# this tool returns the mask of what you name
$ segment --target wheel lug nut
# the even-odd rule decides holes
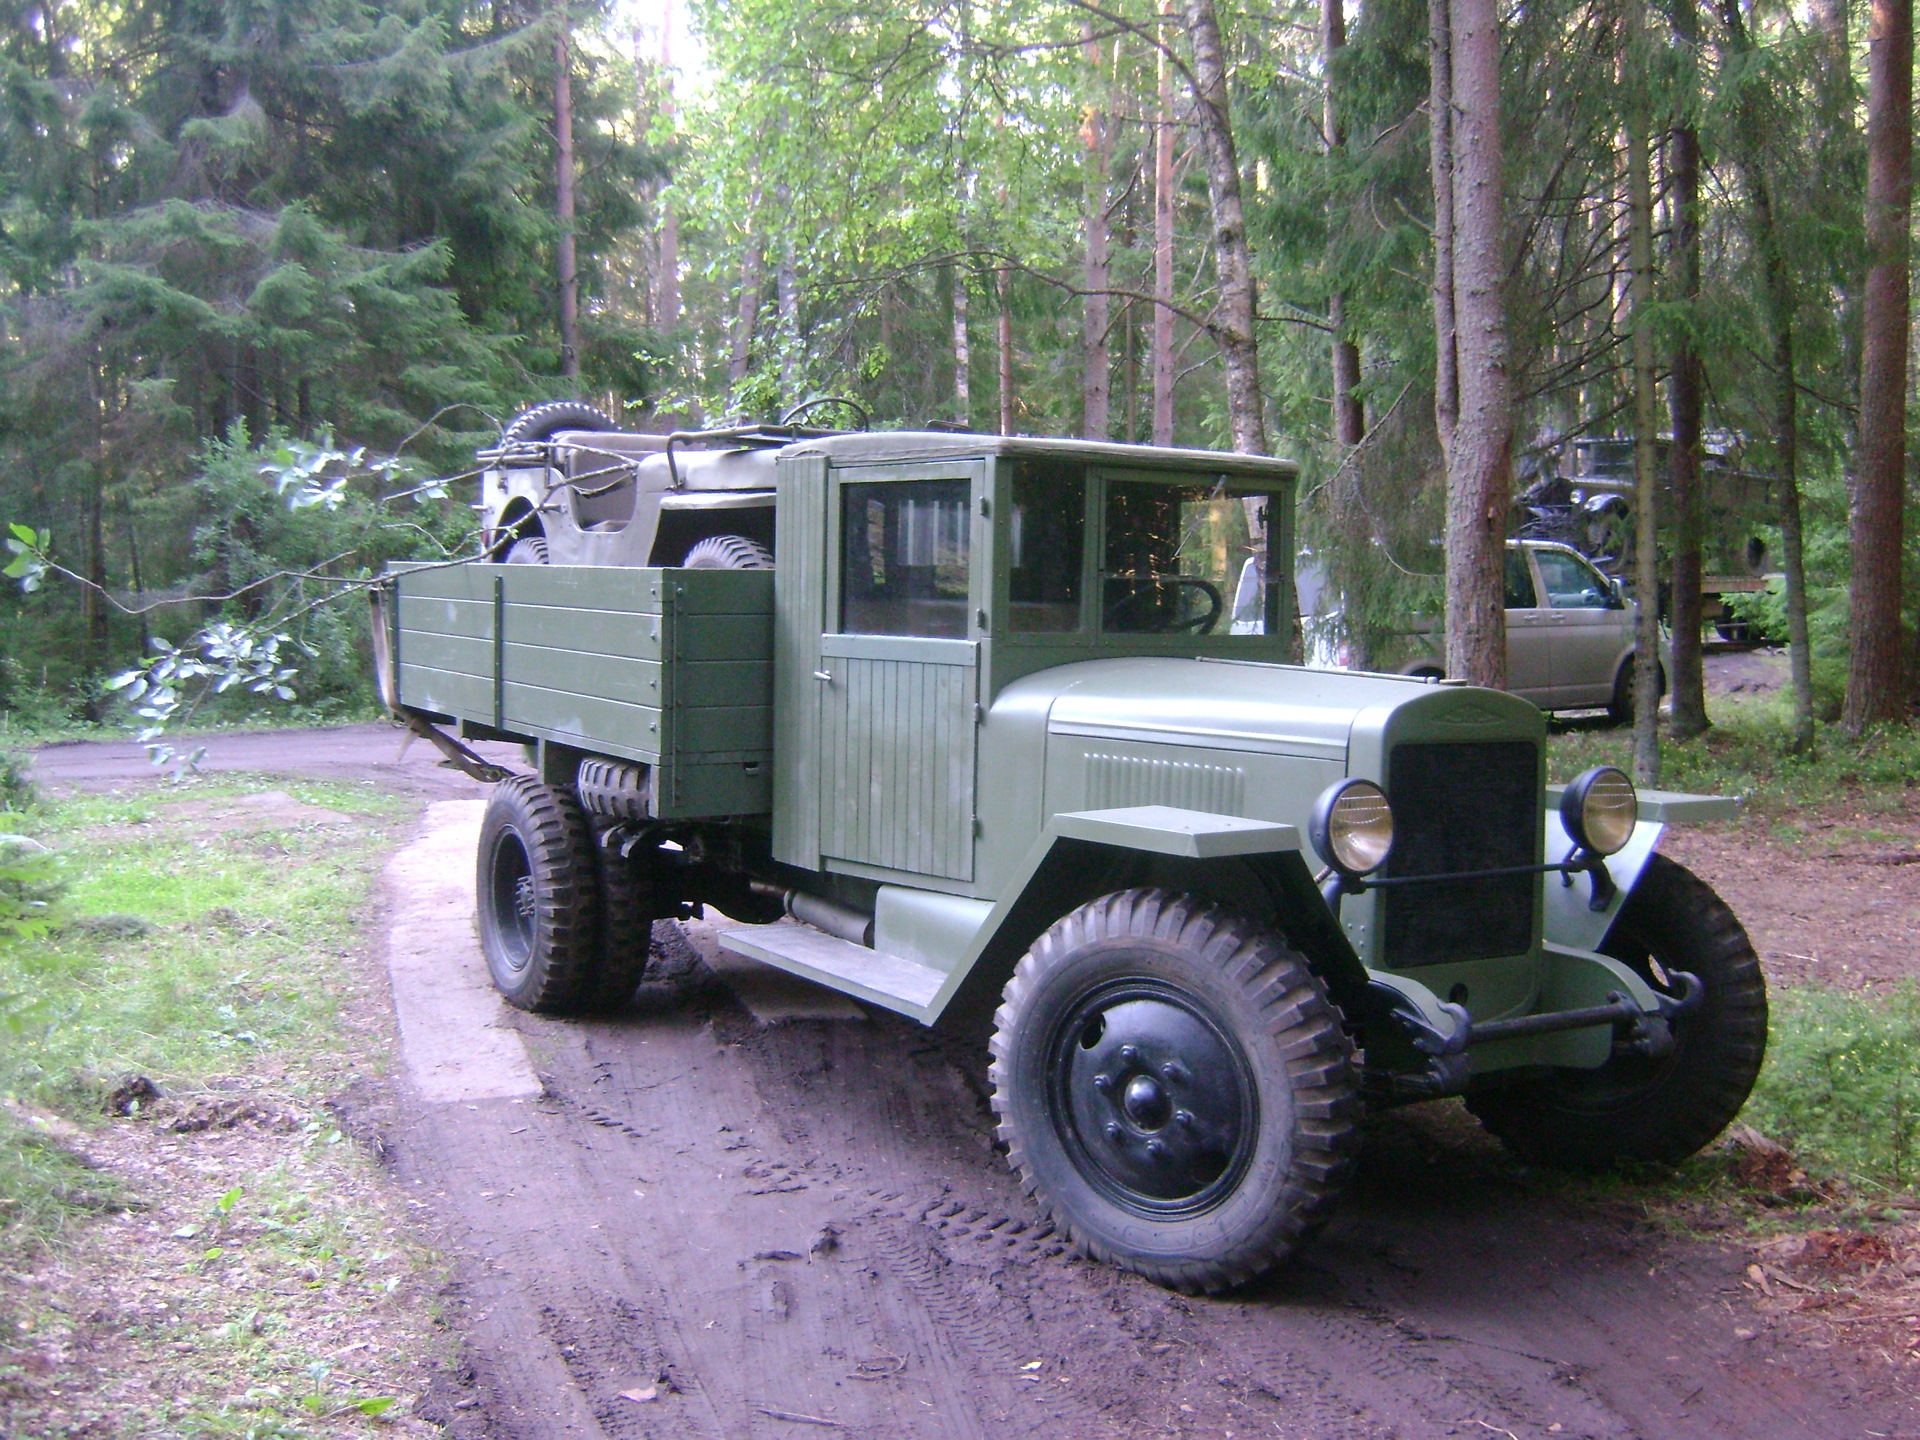
[[[1122,1126],[1116,1121],[1108,1121],[1104,1128],[1107,1138],[1117,1141],[1122,1137]]]
[[[1123,1045],[1119,1051],[1119,1057],[1122,1061],[1130,1063],[1138,1059],[1138,1052],[1136,1047],[1131,1045]]]
[[[1146,1144],[1148,1154],[1157,1158],[1164,1156],[1166,1148],[1163,1142],[1157,1139],[1149,1139]]]
[[[1113,1083],[1111,1076],[1105,1073],[1098,1073],[1092,1077],[1092,1083],[1095,1089],[1104,1093],[1112,1089]]]
[[[1190,1111],[1183,1109],[1179,1109],[1174,1112],[1173,1120],[1183,1128],[1191,1128],[1194,1122],[1194,1117]]]
[[[1162,1079],[1168,1083],[1177,1083],[1185,1078],[1185,1072],[1182,1067],[1173,1062],[1169,1061],[1162,1066],[1160,1072]]]

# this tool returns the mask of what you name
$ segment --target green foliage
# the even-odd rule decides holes
[[[1767,1064],[1744,1116],[1752,1125],[1788,1146],[1811,1172],[1839,1175],[1866,1190],[1913,1191],[1920,1182],[1920,989],[1909,983],[1879,995],[1807,990],[1786,991],[1773,999]]]

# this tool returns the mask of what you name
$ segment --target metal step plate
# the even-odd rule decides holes
[[[945,972],[842,940],[797,923],[781,922],[769,925],[743,926],[720,930],[716,938],[723,949],[774,966],[915,1019],[926,1020],[932,1002],[947,977]]]

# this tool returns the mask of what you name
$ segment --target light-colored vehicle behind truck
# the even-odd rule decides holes
[[[1613,719],[1624,724],[1632,719],[1636,603],[1625,600],[1618,585],[1572,546],[1551,542],[1513,539],[1506,548],[1505,591],[1509,691],[1547,711],[1606,708]],[[1391,638],[1371,667],[1390,673],[1438,679],[1445,677],[1444,648],[1437,622],[1417,622]],[[1306,624],[1316,664],[1351,669],[1349,654],[1334,637],[1326,616],[1308,616]],[[1303,594],[1315,593],[1314,586],[1302,585]]]
[[[521,740],[530,770],[498,780],[482,829],[477,872],[481,940],[495,983],[509,1002],[541,1013],[606,1007],[630,1000],[648,958],[649,925],[711,906],[728,916],[719,944],[927,1024],[990,1023],[993,1111],[1022,1183],[1084,1251],[1184,1290],[1217,1290],[1256,1275],[1303,1240],[1350,1174],[1364,1109],[1454,1094],[1520,1153],[1545,1162],[1674,1161],[1709,1141],[1740,1108],[1764,1053],[1766,1000],[1756,958],[1739,923],[1705,884],[1653,850],[1664,824],[1727,815],[1730,801],[1645,793],[1604,767],[1548,788],[1542,712],[1513,695],[1410,678],[1311,670],[1283,663],[1293,621],[1266,555],[1291,556],[1292,465],[1260,457],[993,436],[901,433],[815,436],[742,454],[775,495],[775,570],[495,563],[395,566],[377,614],[383,694],[398,715],[475,769],[465,738]]]

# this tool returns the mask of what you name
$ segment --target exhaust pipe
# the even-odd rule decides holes
[[[756,895],[777,900],[789,917],[834,936],[871,949],[873,941],[873,916],[823,897],[757,880],[749,881],[749,890]]]

